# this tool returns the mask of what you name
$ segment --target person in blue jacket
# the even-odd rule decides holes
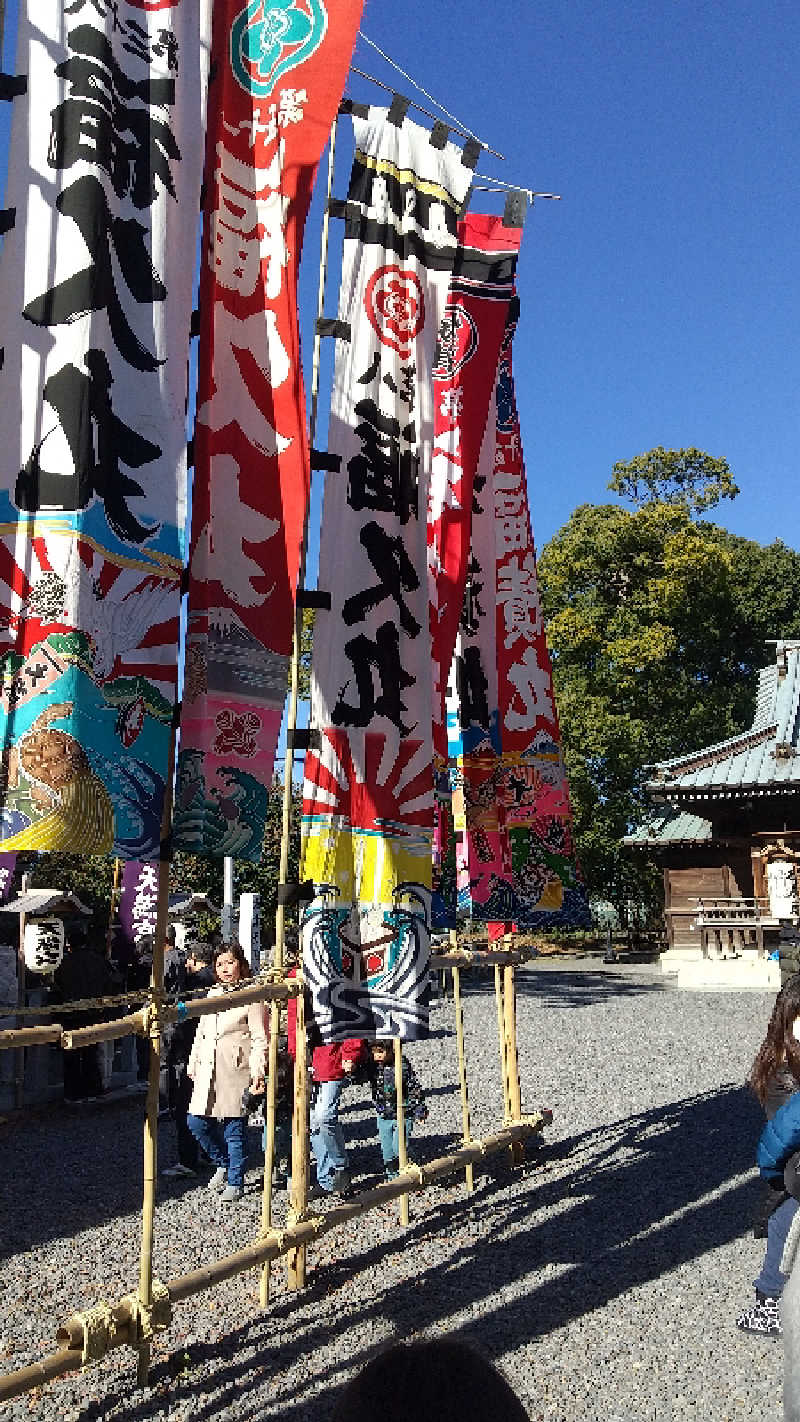
[[[755,1282],[756,1301],[736,1319],[737,1328],[762,1335],[780,1336],[781,1330],[780,1300],[786,1279],[779,1267],[787,1234],[798,1207],[799,1186],[796,1154],[800,1149],[800,973],[788,980],[777,996],[765,1038],[756,1056],[748,1081],[769,1117],[757,1147],[757,1162],[768,1191],[759,1215],[766,1218],[767,1247],[760,1272]]]

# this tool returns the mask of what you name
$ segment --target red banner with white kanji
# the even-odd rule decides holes
[[[216,0],[207,144],[205,226],[201,258],[200,335],[186,672],[175,818],[175,841],[186,850],[256,859],[261,852],[268,794],[286,688],[301,540],[310,480],[305,398],[301,368],[296,289],[303,234],[315,172],[341,98],[360,19],[362,1],[269,0]]]
[[[469,213],[458,225],[459,248],[434,360],[434,443],[428,499],[428,541],[431,638],[434,675],[434,751],[446,758],[445,693],[463,604],[474,501],[483,493],[475,487],[475,475],[484,437],[502,340],[511,300],[522,229],[505,226],[501,217]]]

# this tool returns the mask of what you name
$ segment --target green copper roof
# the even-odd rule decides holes
[[[661,811],[652,814],[646,822],[624,838],[622,843],[628,846],[645,846],[669,844],[676,845],[698,843],[712,838],[712,826],[710,821],[693,814],[681,811],[671,806],[667,806]]]
[[[776,664],[760,672],[755,718],[750,729],[725,741],[653,766],[647,789],[651,794],[677,801],[729,798],[743,791],[756,794],[793,794],[800,791],[800,641],[778,642]]]

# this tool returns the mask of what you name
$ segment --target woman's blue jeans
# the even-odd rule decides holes
[[[317,1083],[310,1115],[310,1142],[316,1165],[317,1182],[323,1190],[331,1191],[336,1173],[346,1168],[347,1160],[344,1136],[338,1117],[340,1100],[344,1084],[343,1080]]]
[[[768,1222],[767,1244],[763,1264],[759,1275],[754,1282],[755,1288],[768,1297],[778,1298],[782,1294],[785,1282],[785,1276],[780,1270],[780,1263],[789,1228],[798,1208],[798,1201],[790,1196],[770,1216]]]
[[[243,1117],[220,1119],[189,1114],[186,1123],[203,1151],[218,1168],[224,1167],[227,1171],[228,1184],[237,1188],[243,1188],[247,1153],[246,1140],[246,1123]]]

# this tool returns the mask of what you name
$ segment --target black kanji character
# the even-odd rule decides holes
[[[401,666],[399,651],[399,632],[391,622],[385,622],[377,630],[374,642],[362,634],[345,643],[344,649],[353,666],[359,700],[359,706],[348,705],[343,699],[350,682],[343,686],[331,715],[332,724],[338,726],[367,727],[376,715],[385,717],[395,725],[402,736],[409,736],[415,727],[405,725],[402,718],[407,709],[401,698],[402,691],[414,685],[414,679]],[[380,684],[380,695],[376,697],[372,668],[377,672]]]
[[[365,373],[357,379],[356,383],[365,385],[369,384],[377,377],[380,367],[380,352],[376,350],[371,364]]]
[[[69,363],[48,378],[43,388],[43,398],[55,411],[71,453],[74,470],[68,474],[43,469],[40,456],[51,430],[35,447],[16,481],[15,504],[24,511],[35,512],[42,508],[74,511],[87,506],[94,495],[104,503],[109,525],[122,540],[139,543],[156,533],[160,525],[141,525],[126,504],[126,497],[144,495],[143,487],[120,470],[121,463],[135,469],[159,457],[161,449],[124,424],[114,412],[111,397],[112,375],[104,352],[91,348],[84,358],[88,375]]]
[[[153,54],[159,58],[166,57],[169,70],[177,74],[179,69],[179,47],[177,38],[173,32],[161,28],[157,40],[153,45]]]
[[[154,270],[145,243],[149,231],[136,220],[112,217],[100,179],[88,175],[78,179],[58,196],[56,206],[61,213],[75,221],[91,255],[93,264],[63,281],[24,307],[23,316],[34,324],[44,326],[67,324],[90,311],[106,309],[112,335],[119,351],[126,361],[137,369],[151,373],[164,363],[144,348],[128,321],[117,293],[111,253],[113,249],[126,284],[137,303],[148,304],[166,299],[167,290]]]
[[[409,637],[415,638],[422,630],[403,600],[403,590],[410,593],[420,588],[419,578],[405,548],[401,537],[393,538],[375,521],[362,526],[359,538],[380,580],[379,584],[352,596],[345,601],[342,612],[344,622],[349,626],[364,619],[367,613],[388,597],[394,598],[398,605],[400,625]]]
[[[479,474],[476,470],[474,477],[473,486],[472,509],[473,515],[478,515],[483,514],[484,510],[483,506],[479,504],[478,500],[487,482],[487,475]]]
[[[411,365],[406,367],[401,368],[400,374],[401,378],[400,399],[403,403],[407,404],[409,408],[409,412],[413,412],[415,406],[416,390],[416,365]]]
[[[402,429],[398,420],[381,412],[373,399],[363,399],[355,405],[354,412],[361,420],[354,432],[361,442],[362,451],[348,460],[348,502],[355,511],[365,508],[395,514],[402,524],[406,524],[412,513],[418,517],[419,455],[412,446],[416,441],[416,428],[413,420]]]
[[[480,651],[478,647],[465,648],[464,655],[456,658],[456,680],[457,692],[460,704],[460,717],[463,725],[477,725],[489,731],[488,681],[481,662]]]
[[[79,26],[68,36],[71,57],[56,67],[56,73],[70,85],[68,96],[52,112],[51,134],[48,149],[48,164],[63,171],[80,161],[96,164],[109,174],[118,198],[129,196],[138,209],[153,205],[159,180],[174,199],[176,192],[169,161],[181,159],[180,150],[168,124],[149,113],[149,106],[174,104],[175,90],[174,79],[148,79],[137,83],[129,79],[115,62],[108,38],[91,26]],[[137,105],[122,101],[136,98]]]
[[[65,6],[64,13],[67,17],[81,12],[86,3],[90,3],[96,14],[102,19],[106,19],[110,13],[113,20],[113,32],[125,33],[124,27],[119,21],[119,5],[118,0],[74,0],[73,5]]]
[[[479,599],[485,585],[485,580],[480,580],[478,576],[482,571],[477,561],[473,556],[468,563],[467,576],[464,599],[460,621],[460,626],[468,636],[474,637],[479,629],[479,620],[486,616],[486,611]]]

